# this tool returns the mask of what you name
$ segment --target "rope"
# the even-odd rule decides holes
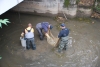
[[[19,21],[21,24],[21,20],[20,17],[21,19],[20,13],[20,9],[18,7],[18,11]],[[16,1],[19,3],[19,0]]]
[[[58,0],[57,0],[58,6],[58,18],[59,16],[59,5]],[[63,14],[65,19],[67,20],[67,18],[64,12],[62,11]]]

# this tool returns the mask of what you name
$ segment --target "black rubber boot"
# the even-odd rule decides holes
[[[40,36],[40,40],[43,40],[43,36]]]

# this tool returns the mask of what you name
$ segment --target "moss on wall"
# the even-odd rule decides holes
[[[76,4],[78,4],[80,0],[76,0]]]
[[[95,8],[95,10],[100,12],[100,4],[98,4]]]
[[[64,7],[68,7],[69,4],[70,6],[70,0],[65,0],[64,3]]]

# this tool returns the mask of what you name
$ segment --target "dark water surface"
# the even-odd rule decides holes
[[[6,18],[10,19],[11,23],[6,26],[4,24],[2,29],[0,29],[0,55],[2,58],[0,61],[0,67],[100,67],[100,20],[92,19],[91,20],[95,23],[81,21],[69,20],[66,21],[66,25],[70,30],[70,35],[69,43],[67,51],[63,51],[65,52],[61,54],[57,53],[57,48],[54,48],[47,43],[46,39],[43,40],[45,41],[40,41],[36,30],[35,28],[36,24],[40,22],[47,21],[53,25],[54,27],[52,31],[53,35],[56,36],[58,35],[59,29],[58,31],[56,27],[58,24],[59,23],[55,21],[54,18],[39,16],[27,14],[20,14],[20,21],[19,19],[19,15],[18,13],[14,13],[8,12],[0,16],[0,18]],[[20,43],[20,39],[19,38],[22,31],[26,28],[28,23],[32,23],[35,30],[35,41],[37,48],[36,50],[31,50],[33,49],[27,50],[24,51],[24,50]]]

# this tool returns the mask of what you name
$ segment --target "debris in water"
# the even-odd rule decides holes
[[[13,55],[13,50],[11,52]]]
[[[0,57],[1,60],[3,58],[1,57]]]
[[[93,21],[92,23],[94,23]]]
[[[40,64],[40,62],[37,63]]]

